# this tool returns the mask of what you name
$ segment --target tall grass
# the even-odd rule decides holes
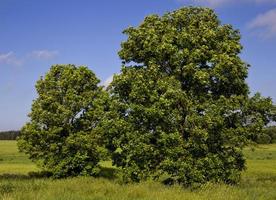
[[[183,200],[188,199],[203,200],[207,199],[218,200],[242,200],[246,199],[267,200],[276,200],[276,145],[263,145],[253,151],[246,149],[245,153],[248,158],[248,169],[244,174],[240,184],[233,186],[222,184],[217,184],[209,183],[198,189],[189,189],[178,186],[165,186],[158,182],[144,182],[136,184],[121,184],[115,179],[83,177],[55,180],[48,178],[32,178],[26,173],[39,170],[22,154],[17,152],[15,141],[2,141],[0,144],[0,171],[0,199],[19,199],[26,200],[31,199],[48,200],[52,199],[65,200],[80,200],[84,199],[103,200],[125,200],[129,199],[150,200]],[[115,170],[110,167],[110,163],[106,162],[102,164],[106,169]]]

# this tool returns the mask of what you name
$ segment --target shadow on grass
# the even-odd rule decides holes
[[[117,177],[117,175],[118,169],[114,168],[106,167],[101,167],[101,170],[97,176],[98,177],[107,179],[112,180],[116,179]]]
[[[14,174],[10,173],[0,174],[0,180],[9,180],[18,179],[22,180],[38,178],[47,178],[51,177],[52,174],[51,173],[46,171],[41,171],[43,172],[30,172],[27,174]]]
[[[19,180],[35,179],[46,178],[50,178],[52,177],[52,173],[46,171],[43,171],[39,172],[30,172],[27,174],[16,174],[10,173],[0,174],[0,180]],[[106,167],[101,167],[101,169],[99,173],[96,177],[103,178],[111,180],[113,180],[117,178],[117,173],[118,169]]]

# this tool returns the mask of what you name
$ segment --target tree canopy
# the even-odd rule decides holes
[[[99,171],[99,163],[108,148],[114,165],[120,168],[125,181],[139,181],[149,179],[159,179],[169,184],[178,183],[187,186],[201,184],[211,181],[216,182],[235,183],[239,181],[242,172],[246,167],[245,159],[242,150],[244,146],[259,139],[264,127],[271,121],[276,119],[276,114],[270,98],[264,98],[260,94],[250,95],[246,81],[249,65],[240,58],[242,47],[240,43],[240,33],[230,25],[221,23],[212,9],[198,7],[185,7],[162,15],[148,15],[139,26],[127,28],[124,32],[128,37],[122,44],[119,53],[123,66],[120,74],[116,75],[106,92],[102,87],[98,86],[99,82],[94,73],[84,66],[66,65],[54,65],[46,75],[39,80],[36,85],[38,96],[33,103],[29,121],[22,129],[18,140],[20,149],[28,154],[30,158],[52,173],[56,177],[84,175],[96,175]]]
[[[213,181],[222,181],[233,184],[239,180],[241,171],[245,169],[245,159],[242,153],[242,148],[261,131],[263,126],[268,123],[272,116],[269,112],[272,105],[271,99],[263,98],[258,94],[251,98],[249,96],[249,89],[246,81],[249,65],[242,61],[239,55],[242,49],[239,31],[234,29],[229,25],[222,25],[213,10],[206,8],[186,7],[160,16],[151,14],[137,27],[130,27],[123,32],[127,35],[127,40],[122,43],[119,53],[124,65],[120,74],[114,77],[114,81],[109,88],[112,101],[106,124],[108,132],[109,142],[108,147],[113,153],[113,161],[115,165],[123,168],[125,179],[137,181],[149,178],[158,178],[165,174],[167,178],[166,182],[176,182],[188,185]]]
[[[78,67],[74,65],[54,65],[44,77],[37,81],[36,87],[38,95],[37,99],[33,101],[32,110],[29,116],[31,120],[23,127],[18,141],[20,149],[28,154],[31,159],[35,161],[45,169],[53,173],[54,177],[60,177],[82,175],[93,175],[97,173],[98,168],[98,163],[101,157],[100,136],[101,131],[98,125],[104,113],[105,109],[106,94],[101,87],[98,86],[99,81],[93,72],[86,67],[82,66]]]

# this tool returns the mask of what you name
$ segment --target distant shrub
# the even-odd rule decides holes
[[[254,139],[252,140],[259,144],[267,144],[276,143],[276,126],[269,126],[267,127],[266,127],[260,135],[259,135]]]
[[[17,136],[18,137],[20,133],[20,131],[2,131],[4,132],[0,132],[0,140],[16,140]]]
[[[270,137],[270,142],[268,143],[276,143],[276,126],[270,126],[266,128],[264,132],[264,134],[268,136],[267,138]]]
[[[269,135],[265,134],[262,134],[258,136],[257,139],[257,143],[260,144],[270,144],[271,142],[271,137]]]

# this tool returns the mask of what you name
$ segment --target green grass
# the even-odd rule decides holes
[[[48,200],[54,199],[63,200],[78,200],[87,199],[102,200],[106,199],[111,200],[124,200],[128,199],[151,200],[183,200],[188,199],[203,200],[207,199],[214,200],[247,200],[276,200],[276,145],[263,145],[257,148],[253,152],[249,148],[245,149],[245,154],[248,159],[248,169],[244,173],[240,184],[233,186],[222,184],[207,184],[196,190],[186,189],[179,186],[168,187],[156,182],[145,182],[137,184],[121,184],[116,180],[111,180],[104,178],[97,178],[83,177],[58,180],[53,180],[49,178],[32,178],[28,176],[28,172],[38,171],[35,165],[30,162],[24,154],[18,153],[15,141],[0,141],[0,199],[18,199],[27,200],[31,199]],[[105,162],[101,165],[112,172],[115,169],[111,167],[110,162]]]
[[[247,160],[247,164],[248,168],[246,172],[244,173],[244,177],[249,178],[255,178],[259,179],[262,178],[267,177],[274,180],[275,182],[276,176],[276,144],[273,144],[269,145],[260,145],[256,148],[254,149],[246,148],[244,152],[246,156]]]
[[[38,168],[29,160],[25,154],[21,153],[18,152],[18,147],[17,149],[16,141],[10,141],[0,140],[0,175],[3,174],[9,173],[14,174],[28,174],[28,172],[33,171],[38,171]]]

